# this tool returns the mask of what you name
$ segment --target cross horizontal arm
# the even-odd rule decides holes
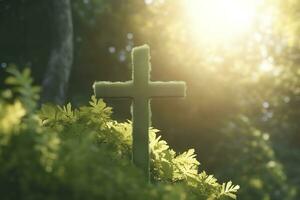
[[[114,82],[103,81],[99,82],[95,82],[93,86],[96,97],[103,97],[120,98],[124,97],[125,98],[132,98],[134,94],[133,83],[132,81],[122,82]]]
[[[186,95],[186,83],[182,81],[177,81],[163,82],[158,81],[154,82],[150,82],[149,85],[149,97],[185,97]]]

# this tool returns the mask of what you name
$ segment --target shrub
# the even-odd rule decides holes
[[[0,189],[1,199],[147,199],[181,200],[188,199],[235,199],[239,186],[235,186],[231,182],[220,184],[212,175],[208,175],[203,171],[199,173],[199,163],[193,149],[177,155],[158,134],[158,130],[151,128],[150,133],[151,163],[152,184],[147,183],[141,171],[134,166],[131,161],[131,122],[119,123],[111,119],[112,109],[106,106],[104,102],[93,97],[87,106],[82,106],[76,109],[72,108],[71,103],[65,106],[43,105],[41,109],[37,110],[38,88],[31,86],[32,82],[29,71],[20,72],[14,68],[9,68],[8,72],[13,75],[6,80],[7,84],[12,85],[12,89],[8,89],[1,92],[0,105]]]
[[[243,115],[235,118],[229,123],[226,125],[222,131],[222,142],[216,143],[215,150],[216,148],[215,156],[213,157],[218,173],[221,177],[225,177],[230,176],[232,179],[240,184],[242,188],[239,192],[239,196],[244,200],[260,199],[265,200],[290,200],[295,199],[296,187],[289,183],[283,164],[278,159],[276,154],[273,149],[271,139],[272,135],[257,128],[251,123],[250,119]],[[225,167],[224,163],[228,163],[230,161],[229,167]],[[223,155],[217,159],[215,159],[217,155]]]

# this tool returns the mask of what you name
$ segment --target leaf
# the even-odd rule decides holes
[[[229,182],[225,183],[222,184],[222,187],[220,196],[224,195],[227,196],[231,197],[232,199],[236,199],[236,194],[235,194],[238,190],[241,187],[238,185],[234,186],[230,180]]]

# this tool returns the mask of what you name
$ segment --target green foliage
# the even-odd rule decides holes
[[[5,81],[5,83],[9,85],[14,87],[13,90],[18,96],[19,94],[19,98],[22,103],[28,111],[32,111],[36,106],[36,102],[39,98],[39,94],[40,88],[35,86],[32,86],[33,80],[30,75],[30,69],[26,68],[21,72],[17,70],[16,66],[12,66],[8,67],[7,72],[12,76],[9,76]],[[12,93],[11,91],[8,93]],[[9,90],[5,91],[8,92]]]
[[[224,177],[230,176],[241,185],[240,195],[246,200],[259,199],[267,200],[296,199],[295,194],[296,190],[295,185],[289,183],[287,177],[284,167],[280,162],[276,154],[271,145],[271,134],[264,132],[253,126],[253,125],[248,118],[244,116],[240,116],[239,118],[233,120],[222,130],[224,135],[222,142],[216,144],[216,153],[213,158],[218,165],[217,166],[220,175]],[[223,153],[223,157],[216,159],[216,155],[219,155]],[[234,159],[230,158],[234,155]]]
[[[73,13],[75,56],[69,93],[74,105],[89,96],[91,84],[94,80],[122,81],[130,79],[131,73],[129,62],[130,50],[135,44],[150,43],[152,50],[153,80],[164,80],[172,79],[188,81],[188,96],[186,101],[178,103],[171,101],[166,104],[164,101],[153,102],[154,115],[153,120],[159,123],[164,130],[171,130],[163,134],[167,138],[177,138],[171,141],[173,147],[182,151],[189,145],[195,147],[196,153],[207,168],[212,169],[223,178],[232,177],[233,181],[242,185],[239,199],[258,199],[276,194],[277,190],[282,191],[278,198],[287,199],[285,187],[296,186],[300,192],[300,133],[299,118],[300,92],[299,49],[300,23],[299,16],[300,0],[260,0],[259,14],[252,31],[233,41],[227,40],[222,44],[207,44],[201,34],[194,35],[187,25],[183,4],[189,0],[154,0],[147,4],[142,0],[113,1],[109,0],[72,0]],[[3,22],[6,28],[1,30],[1,44],[8,44],[0,50],[1,59],[0,77],[7,63],[12,61],[23,64],[29,63],[39,82],[42,78],[47,64],[50,45],[48,23],[44,23],[48,7],[38,1],[33,5],[31,0],[25,0],[20,3],[16,1],[3,1]],[[14,117],[15,107],[11,113],[14,101],[9,100],[11,104],[7,105],[1,104],[0,113],[11,118],[5,118],[13,121],[19,117]],[[239,119],[234,119],[234,124],[239,124],[237,129],[229,128],[222,123],[240,115],[246,116],[252,123],[239,123]],[[117,103],[119,112],[114,116],[124,119],[129,118],[128,104]],[[268,133],[270,138],[267,142],[261,137],[250,137],[254,132],[258,130],[261,134]],[[262,61],[267,61],[273,69],[261,70]],[[269,170],[266,163],[271,160],[276,162],[275,170]],[[2,102],[13,94],[11,90],[4,90]],[[253,162],[262,153],[264,162]],[[16,12],[25,22],[20,24],[19,18],[14,16]],[[249,146],[252,141],[259,144],[256,148]],[[2,131],[10,123],[5,122],[0,129]],[[52,124],[62,129],[66,124]],[[19,125],[9,127],[17,132]],[[19,41],[26,35],[26,44]],[[119,125],[118,129],[126,129],[126,125]],[[173,174],[163,174],[170,180]],[[287,178],[277,177],[277,172]],[[294,200],[300,199],[299,191]],[[169,167],[168,163],[161,166],[163,168]],[[268,108],[263,107],[262,103],[267,103]],[[264,185],[259,189],[252,187]],[[250,3],[259,1],[246,0]],[[217,147],[217,153],[212,156]],[[100,121],[99,116],[94,119]]]
[[[65,106],[44,105],[37,113],[34,109],[38,90],[32,88],[27,69],[22,74],[12,67],[7,70],[13,75],[7,79],[7,83],[14,85],[13,90],[20,95],[16,97],[3,95],[0,101],[0,187],[1,199],[146,199],[182,200],[187,199],[236,199],[236,192],[240,186],[233,186],[231,182],[220,184],[212,175],[208,175],[204,172],[198,173],[199,162],[195,158],[194,150],[191,149],[181,154],[176,154],[161,137],[157,136],[158,130],[151,128],[150,133],[152,184],[147,183],[142,172],[131,163],[131,122],[119,123],[111,119],[112,110],[102,101],[92,97],[88,106],[82,106],[77,109],[72,108],[70,103]],[[31,95],[26,94],[25,89],[29,91]]]

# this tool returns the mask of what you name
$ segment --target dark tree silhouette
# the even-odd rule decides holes
[[[52,0],[48,1],[49,7],[48,7],[50,19],[49,20],[50,24],[49,24],[51,32],[50,33],[51,46],[49,58],[45,75],[42,86],[43,90],[41,97],[41,102],[50,102],[59,104],[63,104],[65,100],[66,96],[67,87],[71,70],[73,59],[73,29],[71,9],[71,4],[70,0]]]

